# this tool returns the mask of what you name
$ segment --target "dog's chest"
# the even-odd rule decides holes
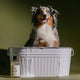
[[[45,40],[46,41],[53,40],[57,39],[56,38],[52,29],[53,28],[46,24],[42,25],[37,31],[37,37]]]

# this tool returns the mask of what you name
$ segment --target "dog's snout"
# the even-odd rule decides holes
[[[44,13],[43,18],[46,18],[46,14],[45,15]]]

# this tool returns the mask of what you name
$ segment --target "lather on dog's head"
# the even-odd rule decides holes
[[[51,6],[47,7],[42,6],[38,6],[36,7],[32,7],[32,22],[33,22],[35,26],[41,25],[46,23],[50,25],[52,27],[56,27],[57,25],[57,17],[58,11],[52,8]]]

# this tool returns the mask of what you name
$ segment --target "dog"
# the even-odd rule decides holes
[[[54,9],[50,6],[48,7],[42,6],[38,6],[36,7],[32,7],[32,22],[34,25],[34,26],[30,35],[30,37],[26,44],[25,43],[25,47],[59,47],[60,43],[59,42],[59,38],[57,28],[57,15],[60,13],[58,11]]]

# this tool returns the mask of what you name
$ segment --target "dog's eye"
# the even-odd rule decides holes
[[[42,10],[38,10],[37,12],[38,14],[42,14],[44,12]]]
[[[42,12],[44,11],[40,10],[40,14],[44,13]]]

